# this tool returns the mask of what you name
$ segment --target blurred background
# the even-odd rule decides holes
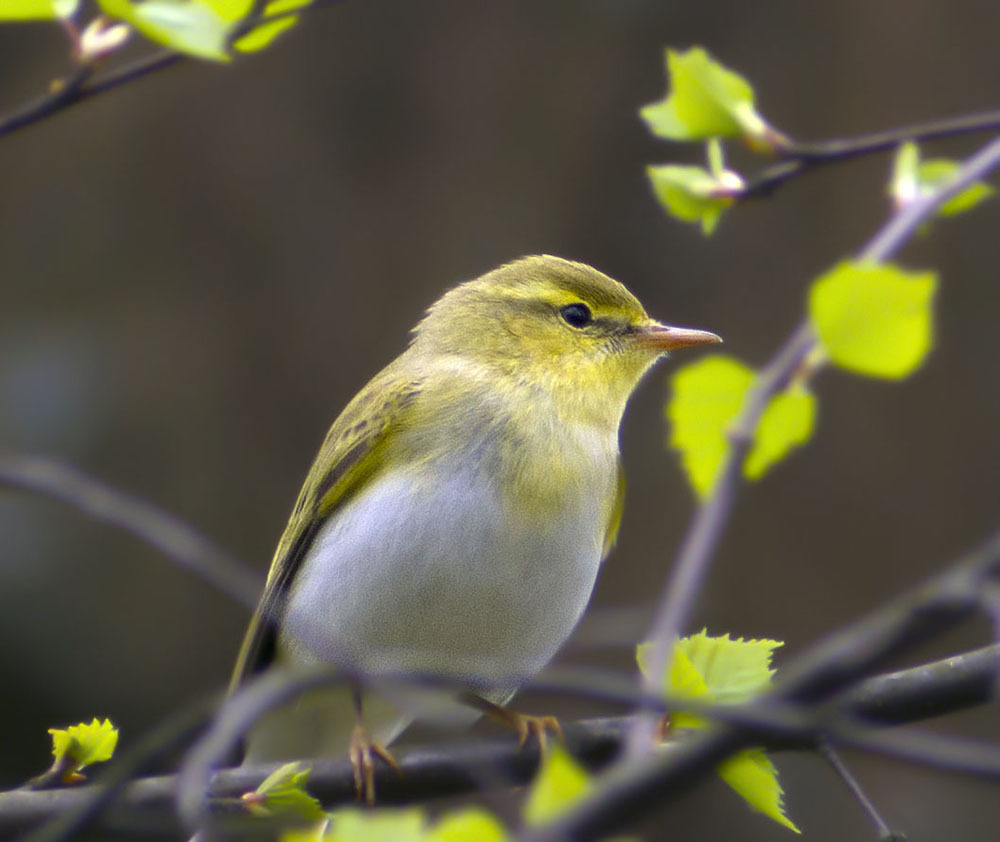
[[[269,51],[223,67],[189,61],[0,140],[0,448],[62,459],[181,516],[263,573],[315,450],[332,418],[369,377],[404,348],[408,330],[443,289],[521,254],[547,252],[586,261],[627,283],[657,317],[722,333],[728,352],[761,365],[801,318],[809,279],[861,246],[887,216],[885,156],[811,174],[727,215],[713,239],[663,216],[644,179],[646,164],[700,158],[702,152],[655,141],[637,118],[638,107],[664,94],[663,47],[700,44],[755,83],[760,111],[778,128],[802,140],[848,135],[1000,105],[999,7],[972,2],[840,3],[602,0],[504,2],[354,0],[315,14]],[[899,257],[906,266],[941,270],[936,351],[912,379],[890,384],[829,371],[816,382],[822,410],[816,440],[743,495],[691,627],[784,639],[784,658],[943,567],[995,528],[1000,497],[996,237],[1000,208],[995,201],[966,217],[943,222]],[[248,612],[142,544],[48,500],[3,491],[0,502],[0,787],[15,785],[47,765],[48,727],[106,715],[121,725],[124,745],[190,699],[226,683]],[[622,435],[629,488],[621,539],[602,573],[589,616],[560,659],[633,671],[632,647],[647,625],[692,510],[692,496],[664,439],[669,362],[649,376],[629,409]],[[997,788],[860,754],[847,755],[889,822],[916,840],[996,839]],[[790,814],[812,841],[874,837],[859,809],[819,758],[778,756]],[[738,827],[743,840],[779,839],[788,832],[747,810],[721,783],[711,782],[642,825],[647,839],[714,840]],[[0,114],[38,95],[67,68],[66,41],[55,25],[0,27]],[[933,722],[944,731],[1000,737],[993,708]],[[985,623],[913,655],[935,657],[986,641]],[[596,715],[598,704],[554,705],[535,694],[521,709]],[[979,138],[927,146],[930,153],[962,155],[983,140]]]

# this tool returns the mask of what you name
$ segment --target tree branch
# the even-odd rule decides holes
[[[977,133],[1000,131],[1000,111],[990,111],[977,114],[966,115],[886,130],[856,137],[813,142],[793,142],[782,151],[782,160],[751,178],[739,193],[739,199],[757,198],[770,195],[785,182],[806,172],[831,164],[867,155],[893,150],[906,141],[918,142],[950,138]]]
[[[72,106],[187,60],[188,55],[170,50],[162,50],[136,60],[90,81],[96,68],[93,64],[83,64],[66,78],[53,82],[51,93],[4,116],[0,114],[0,139],[63,111]],[[262,0],[255,0],[250,14],[235,24],[229,39],[230,44],[260,25],[308,13],[336,3],[341,0],[314,0],[309,5],[265,15],[264,10],[267,4]]]
[[[256,606],[262,585],[260,578],[241,562],[218,547],[185,522],[144,501],[116,489],[69,466],[44,458],[0,452],[0,486],[38,493],[67,503],[93,519],[132,534],[185,568],[195,573],[227,596],[253,610]]]
[[[78,103],[115,89],[125,84],[179,63],[187,57],[172,51],[161,51],[149,56],[144,57],[100,77],[86,85],[93,74],[93,66],[87,65],[81,67],[65,80],[55,83],[53,92],[0,118],[0,138],[61,112]]]
[[[785,388],[817,343],[811,323],[804,319],[760,373],[746,400],[731,436],[730,447],[710,498],[699,508],[686,534],[656,615],[646,636],[655,646],[649,662],[654,665],[646,674],[642,687],[650,691],[662,686],[663,676],[673,643],[687,622],[706,577],[717,546],[725,530],[742,483],[742,467],[760,420],[772,397]],[[963,164],[951,179],[931,192],[917,198],[896,212],[858,255],[858,260],[878,262],[888,260],[939,206],[1000,164],[1000,138],[988,144]],[[648,751],[656,724],[651,716],[640,716],[637,721],[634,735],[629,738],[628,751],[630,755]]]
[[[177,775],[127,781],[158,756],[195,732],[209,715],[209,705],[203,702],[161,726],[116,760],[94,785],[46,791],[18,790],[0,794],[0,837],[43,825],[23,842],[53,842],[69,837],[98,815],[104,828],[126,827],[180,831],[176,809]],[[832,703],[843,715],[874,723],[897,724],[910,723],[989,702],[1000,659],[1000,646],[995,645],[939,661],[869,679]],[[537,753],[531,746],[520,752],[511,738],[470,742],[443,748],[415,748],[396,752],[405,774],[401,777],[381,767],[376,780],[381,804],[411,803],[425,798],[467,794],[478,789],[479,779],[469,770],[487,768],[497,771],[495,778],[512,785],[527,783],[536,771]],[[617,753],[629,721],[618,717],[565,724],[568,749],[590,769],[602,769]],[[345,758],[313,761],[309,790],[327,805],[350,803],[354,797],[352,772]],[[260,765],[218,771],[212,779],[212,797],[234,798],[257,787],[275,765]],[[895,756],[913,749],[917,735],[907,734],[904,748],[884,738],[888,735],[863,732],[851,726],[862,747],[875,748]],[[773,744],[784,748],[810,746],[812,741],[795,740],[775,725]],[[954,760],[955,742],[948,740],[949,755],[938,760]]]
[[[1000,576],[1000,532],[950,570],[829,637],[785,667],[771,694],[759,700],[762,705],[769,699],[816,708],[832,702],[837,694],[885,659],[897,654],[906,646],[948,629],[981,608],[981,590]],[[524,836],[525,840],[552,842],[563,839],[590,840],[612,833],[649,810],[688,789],[726,757],[739,750],[761,742],[760,736],[736,725],[724,724],[703,736],[684,743],[665,758],[634,754],[628,762],[617,763],[599,779],[601,787],[587,800],[554,823]],[[889,753],[913,761],[932,762],[944,768],[993,776],[1000,774],[993,747],[929,735],[869,733],[864,738],[831,727],[823,734],[846,744]]]

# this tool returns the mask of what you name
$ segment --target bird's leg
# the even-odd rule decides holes
[[[465,692],[461,697],[463,702],[479,710],[488,716],[515,731],[518,736],[518,749],[523,748],[529,736],[533,735],[537,740],[541,756],[544,757],[547,751],[548,732],[553,733],[561,739],[563,735],[558,719],[553,716],[539,716],[523,714],[510,710],[487,700],[473,692]]]
[[[667,741],[673,734],[673,725],[670,714],[666,713],[662,717],[659,722],[654,736],[654,740],[657,745]]]
[[[371,735],[363,723],[362,706],[362,697],[360,688],[354,687],[352,691],[352,698],[355,714],[355,724],[351,736],[349,747],[349,754],[354,780],[356,796],[359,801],[363,801],[369,806],[375,806],[375,789],[374,774],[375,766],[374,757],[378,756],[397,772],[401,774],[401,769],[394,757],[384,746],[372,739]]]

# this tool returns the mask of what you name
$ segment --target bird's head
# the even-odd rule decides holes
[[[562,410],[580,418],[613,418],[616,427],[627,400],[641,378],[657,359],[674,349],[720,342],[719,336],[706,331],[668,326],[650,318],[639,301],[620,283],[589,266],[551,256],[524,257],[452,289],[438,300],[415,330],[413,349],[416,353],[457,357],[497,372],[499,388],[513,383],[551,396]]]

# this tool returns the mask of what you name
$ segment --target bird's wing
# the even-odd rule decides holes
[[[602,557],[602,561],[609,554],[616,541],[622,517],[625,493],[625,478],[623,465],[619,454],[616,467],[617,473],[616,491],[605,534]]]
[[[420,381],[394,374],[391,366],[375,378],[356,396],[332,425],[307,477],[288,523],[277,547],[262,597],[244,638],[230,684],[230,693],[249,677],[267,667],[272,661],[275,653],[276,623],[280,618],[282,603],[297,572],[322,526],[378,468],[384,455],[385,445],[420,391]]]

